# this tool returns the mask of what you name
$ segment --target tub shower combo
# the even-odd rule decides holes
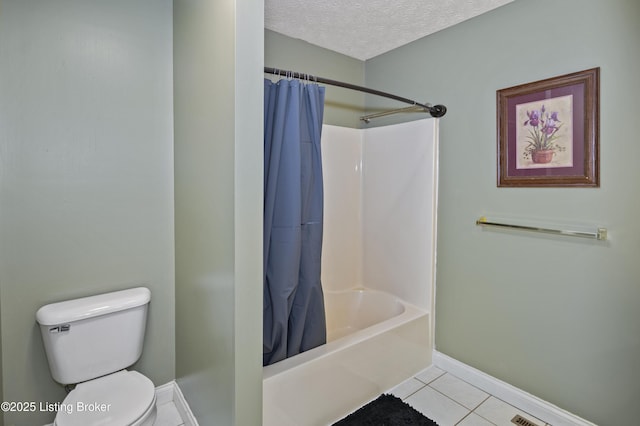
[[[356,129],[325,125],[321,128],[322,169],[324,184],[324,223],[321,272],[326,320],[326,343],[285,359],[263,367],[263,426],[326,425],[334,422],[430,365],[433,348],[433,318],[436,228],[438,123],[435,117],[405,123],[367,129]],[[430,112],[427,105],[418,104],[418,108]],[[443,115],[446,108],[438,106]]]

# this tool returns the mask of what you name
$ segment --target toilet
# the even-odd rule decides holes
[[[141,356],[146,325],[147,310],[150,300],[150,291],[144,287],[134,288],[45,305],[37,311],[36,318],[40,328],[51,374],[54,380],[63,385],[75,385],[58,408],[53,426],[152,426],[157,416],[155,386],[151,380],[138,372],[126,369],[135,363]]]

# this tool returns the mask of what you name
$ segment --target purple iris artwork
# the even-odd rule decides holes
[[[566,149],[563,145],[558,143],[559,131],[563,125],[558,111],[549,111],[543,103],[539,109],[526,110],[527,119],[523,124],[527,131],[526,142],[527,144],[523,151],[522,155],[525,160],[530,160],[534,163],[548,163],[552,161],[554,156],[557,152],[562,152]]]
[[[599,67],[588,70],[554,77],[497,90],[497,163],[498,187],[598,187],[599,147],[598,139],[599,125]]]
[[[562,134],[560,131],[564,125],[562,113],[552,105],[532,103],[526,109],[526,119],[521,123],[523,131],[524,143],[522,150],[522,161],[528,164],[550,164],[558,154],[566,151],[565,143],[561,140]]]

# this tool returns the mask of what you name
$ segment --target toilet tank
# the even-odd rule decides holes
[[[129,367],[138,360],[142,352],[146,324],[147,310],[150,299],[150,291],[144,287],[129,289],[65,301],[42,306],[36,313],[36,318],[40,328],[51,373],[54,380],[62,384],[73,384],[93,379]]]

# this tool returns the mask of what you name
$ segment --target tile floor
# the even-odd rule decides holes
[[[401,399],[442,426],[514,426],[511,420],[517,413],[537,426],[550,426],[544,422],[516,408],[446,372],[436,367],[430,367],[420,373],[388,391]],[[172,400],[158,405],[158,414],[155,426],[180,426],[185,425]]]
[[[408,404],[442,426],[493,426],[514,426],[511,420],[517,413],[537,426],[546,426],[546,423],[516,408],[442,370],[435,367],[430,367],[419,374],[395,387],[388,392],[402,399]]]

